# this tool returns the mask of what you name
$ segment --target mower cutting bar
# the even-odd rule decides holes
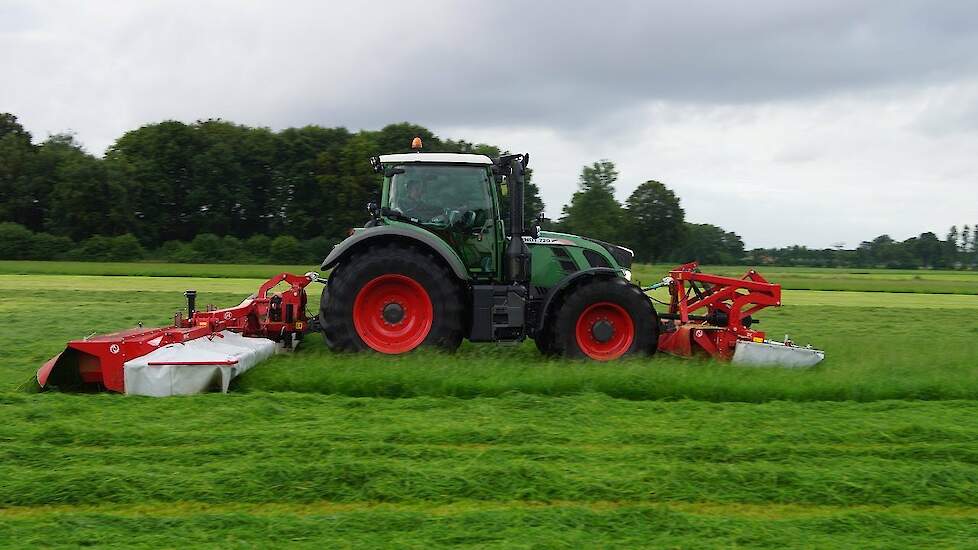
[[[661,285],[668,285],[670,295],[669,312],[660,316],[661,322],[659,349],[664,352],[687,357],[703,352],[717,359],[749,364],[769,364],[785,366],[811,366],[822,360],[824,353],[818,350],[797,347],[787,339],[782,343],[765,340],[765,333],[751,328],[757,321],[752,315],[769,306],[781,306],[781,286],[769,282],[754,270],[750,270],[741,278],[726,277],[698,272],[698,264],[694,262],[681,265],[672,271]]]
[[[195,311],[196,291],[187,291],[188,316],[185,320],[178,311],[172,326],[159,328],[136,328],[69,342],[65,350],[45,363],[36,373],[41,388],[50,385],[65,389],[102,388],[117,392],[162,395],[199,391],[214,386],[226,390],[230,379],[273,353],[280,343],[291,348],[307,329],[305,286],[319,279],[317,274],[296,275],[281,273],[263,283],[257,293],[231,308]],[[289,286],[283,292],[271,292],[281,282]]]

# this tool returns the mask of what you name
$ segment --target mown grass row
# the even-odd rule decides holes
[[[106,395],[0,394],[0,480],[0,540],[15,546],[94,545],[153,547],[186,544],[210,546],[322,545],[409,546],[468,544],[483,546],[730,546],[967,546],[978,533],[975,512],[978,496],[978,427],[971,421],[978,410],[974,402],[933,402],[716,404],[699,402],[632,402],[595,395],[553,398],[515,394],[491,399],[424,398],[392,400],[268,393],[253,395],[210,395],[159,400]]]
[[[974,316],[974,310],[948,310],[822,306],[791,306],[764,315],[762,325],[775,339],[787,332],[800,343],[811,342],[826,350],[827,358],[819,367],[804,370],[740,367],[709,361],[692,361],[661,355],[603,364],[546,359],[529,342],[518,348],[467,344],[455,356],[424,352],[404,357],[357,354],[342,355],[329,352],[317,340],[306,342],[297,354],[280,356],[243,376],[238,388],[244,391],[286,391],[332,393],[357,396],[400,397],[443,395],[460,397],[497,396],[512,391],[544,395],[570,395],[582,392],[597,392],[624,399],[694,399],[708,401],[871,401],[887,399],[978,399],[978,326],[963,321]]]
[[[240,503],[391,502],[451,503],[458,501],[678,502],[787,503],[839,506],[863,505],[978,506],[978,427],[971,421],[978,409],[974,402],[835,404],[770,403],[765,405],[631,402],[591,394],[566,398],[514,395],[493,399],[422,398],[406,400],[377,400],[296,394],[236,396],[211,395],[169,400],[136,399],[117,396],[8,395],[3,398],[4,425],[0,427],[0,507],[162,502]]]
[[[451,513],[400,512],[386,510],[303,514],[193,513],[181,516],[159,515],[130,516],[101,513],[50,513],[30,517],[4,518],[0,523],[0,537],[22,547],[98,546],[125,548],[149,548],[170,547],[179,539],[181,545],[212,547],[379,547],[422,548],[459,545],[486,548],[672,547],[677,548],[736,547],[769,548],[862,548],[923,547],[970,548],[978,536],[978,526],[973,517],[934,516],[918,510],[909,513],[885,510],[872,512],[839,510],[831,514],[783,518],[746,517],[690,513],[663,505],[629,506],[593,510],[584,506],[567,505],[528,509],[510,507]]]

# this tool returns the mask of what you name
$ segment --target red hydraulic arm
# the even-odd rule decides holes
[[[701,273],[695,261],[674,268],[663,282],[668,284],[670,295],[669,312],[659,315],[663,327],[659,339],[659,350],[681,356],[693,356],[699,349],[718,359],[728,360],[732,358],[737,341],[741,339],[758,342],[763,341],[766,336],[763,332],[751,329],[751,325],[758,322],[751,316],[767,306],[781,306],[781,287],[766,280],[754,270],[749,270],[741,279]]]

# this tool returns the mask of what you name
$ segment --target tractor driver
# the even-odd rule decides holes
[[[410,178],[405,181],[400,193],[397,193],[397,202],[396,209],[401,211],[403,215],[423,221],[429,221],[434,217],[443,214],[443,208],[430,204],[425,200],[430,192],[432,183],[431,179]]]

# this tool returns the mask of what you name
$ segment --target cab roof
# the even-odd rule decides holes
[[[480,165],[492,165],[493,161],[488,156],[475,154],[445,153],[405,153],[399,154],[381,155],[379,158],[381,163],[387,164],[422,163],[456,163]]]

